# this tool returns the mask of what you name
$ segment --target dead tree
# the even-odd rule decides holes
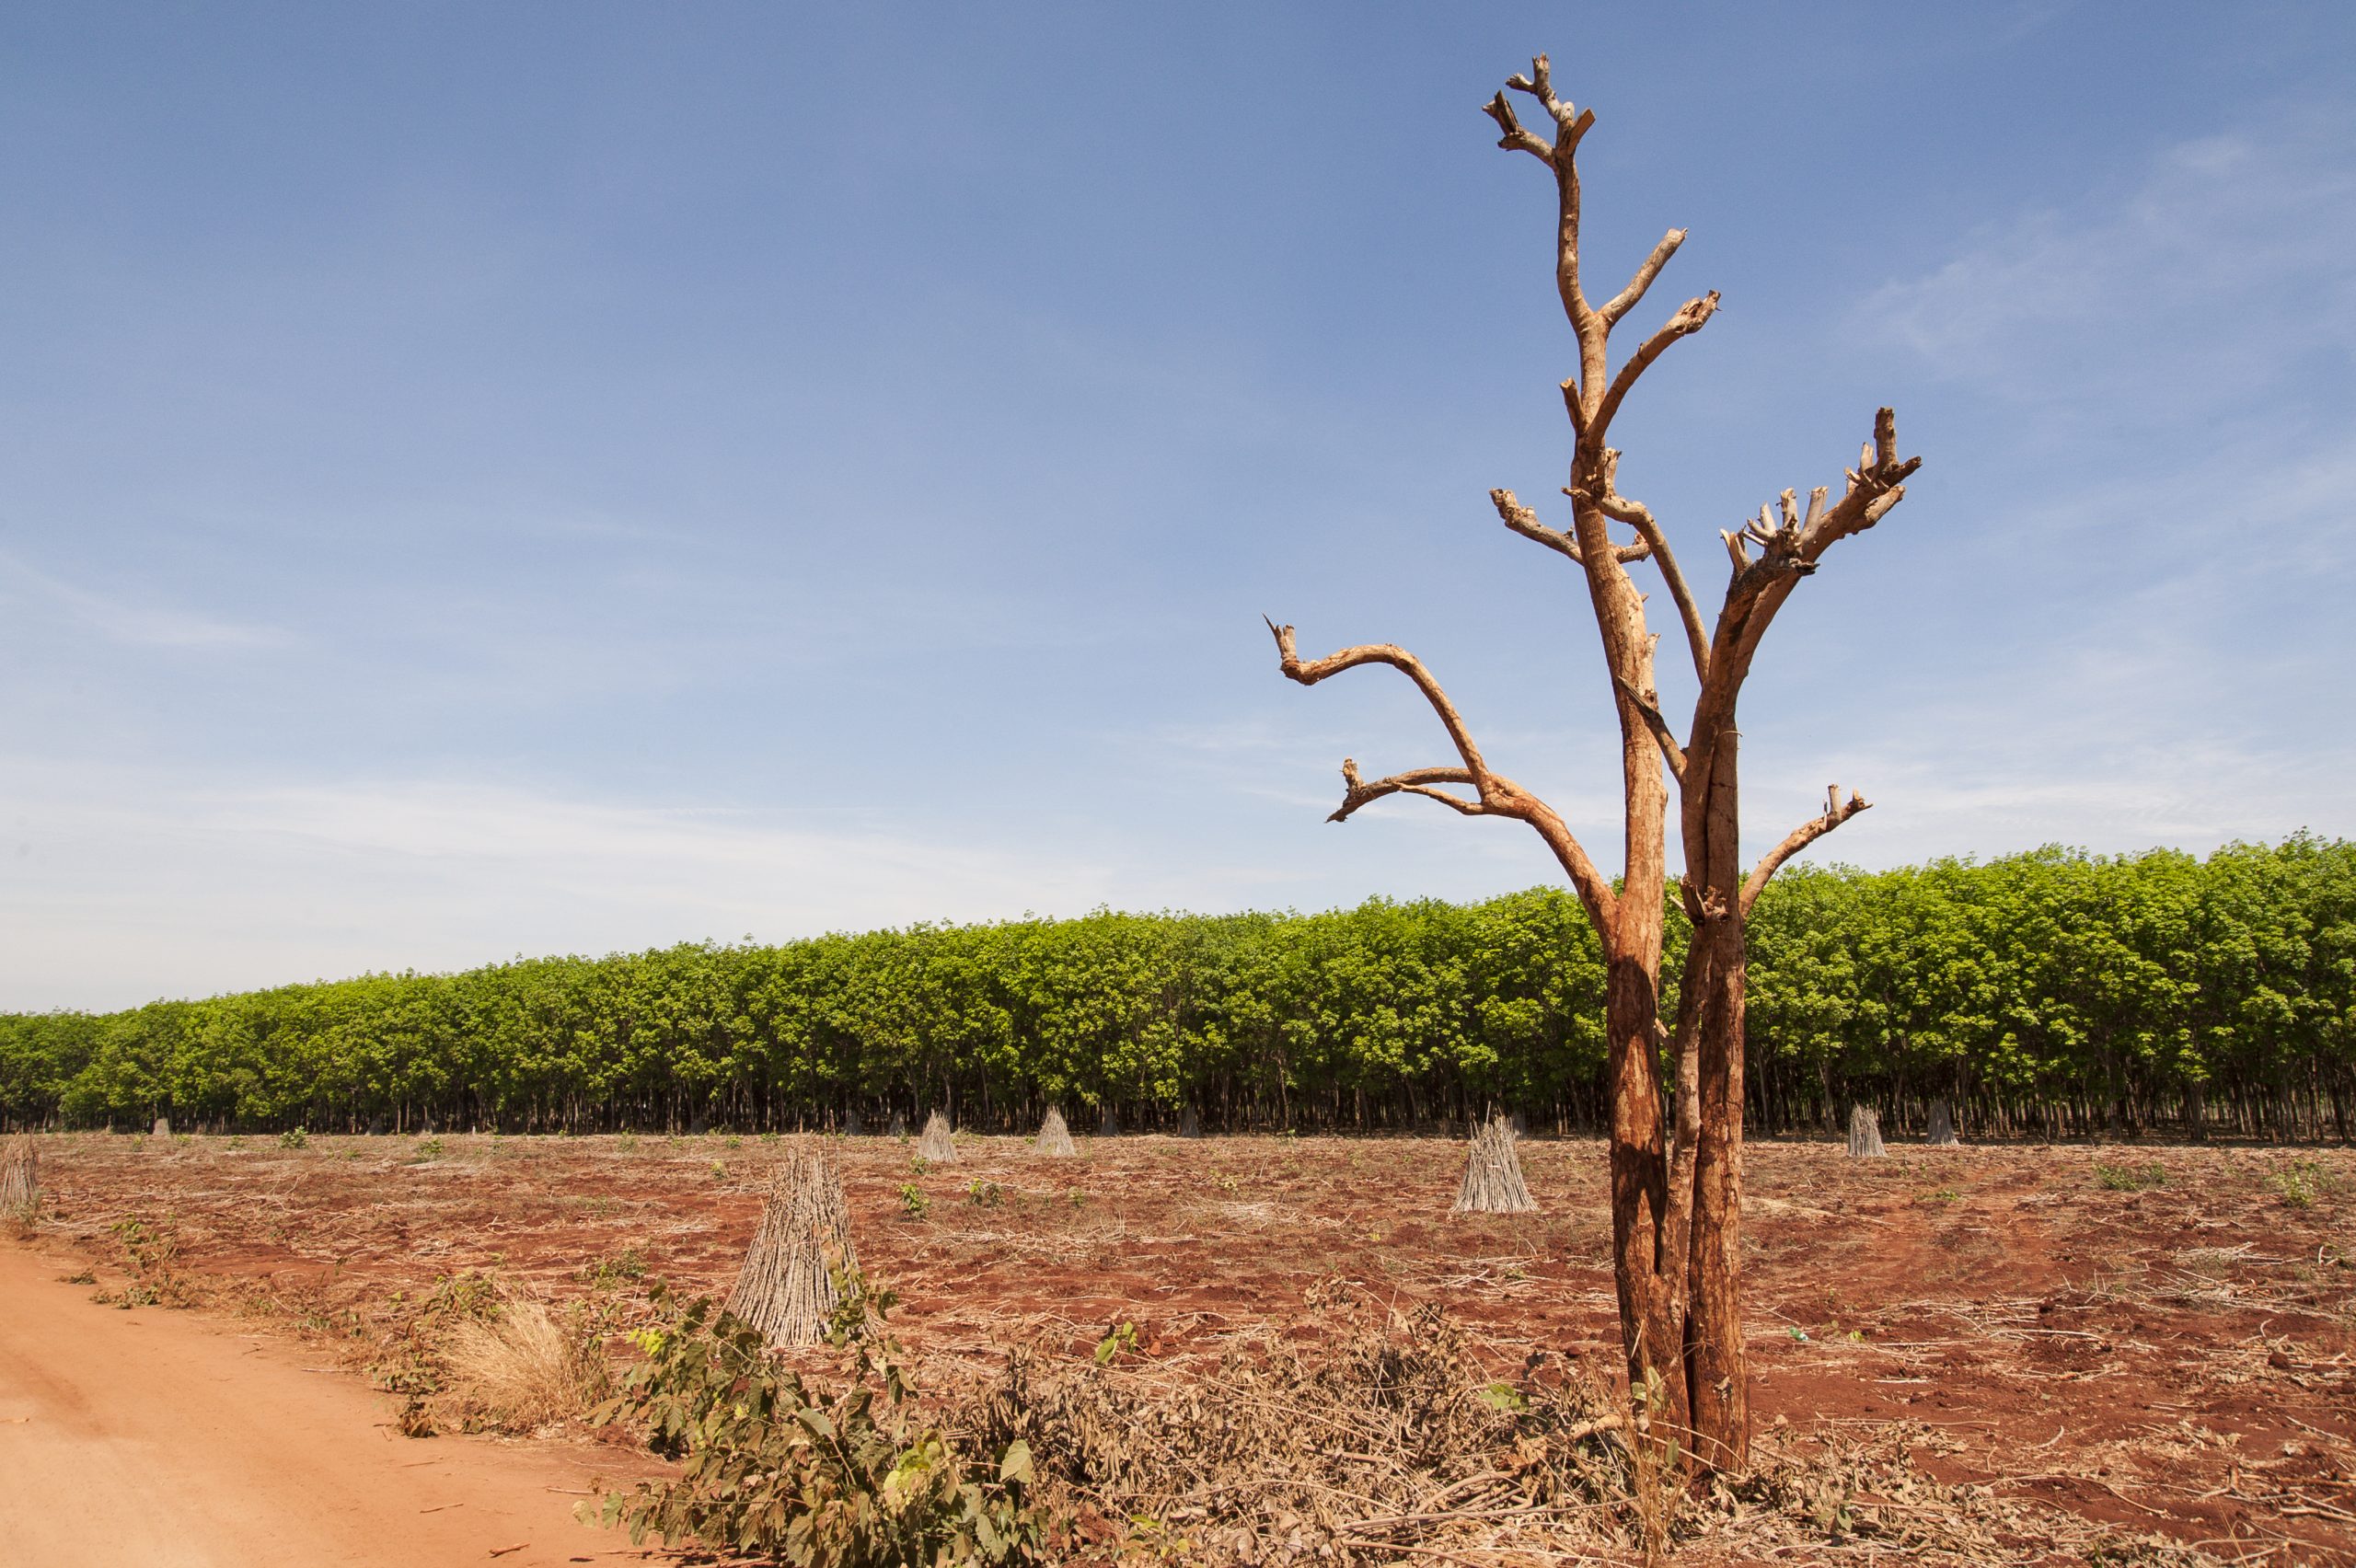
[[[1880,1132],[1877,1113],[1861,1102],[1853,1106],[1848,1136],[1847,1153],[1851,1158],[1868,1158],[1886,1157],[1886,1150]]]
[[[31,1138],[21,1135],[10,1140],[5,1151],[0,1151],[0,1217],[30,1218],[37,1213],[39,1205],[38,1163],[36,1147]]]
[[[917,1153],[919,1157],[935,1163],[954,1162],[958,1158],[949,1122],[942,1111],[935,1110],[930,1115],[918,1144]]]
[[[1684,241],[1672,228],[1614,295],[1592,300],[1581,272],[1582,194],[1576,153],[1596,117],[1556,97],[1545,56],[1506,86],[1536,103],[1551,123],[1544,133],[1523,127],[1505,91],[1485,106],[1507,151],[1530,154],[1547,168],[1557,198],[1552,274],[1576,343],[1577,367],[1559,388],[1571,432],[1568,527],[1551,527],[1508,489],[1490,492],[1504,525],[1567,561],[1585,583],[1619,727],[1623,861],[1616,888],[1553,807],[1491,767],[1461,712],[1429,668],[1403,647],[1358,645],[1311,662],[1299,657],[1293,628],[1270,623],[1284,675],[1306,686],[1362,665],[1389,665],[1414,683],[1446,732],[1454,760],[1369,778],[1348,759],[1336,822],[1394,794],[1431,799],[1463,815],[1511,818],[1533,828],[1553,854],[1599,935],[1607,969],[1605,1014],[1615,1280],[1631,1389],[1658,1388],[1649,1426],[1703,1462],[1737,1470],[1748,1466],[1749,1379],[1738,1316],[1746,917],[1761,887],[1793,855],[1866,806],[1834,790],[1824,811],[1746,869],[1739,857],[1736,704],[1761,636],[1790,593],[1832,544],[1875,525],[1898,501],[1920,460],[1897,457],[1893,420],[1885,409],[1839,502],[1815,490],[1803,513],[1792,490],[1724,538],[1732,570],[1715,627],[1708,624],[1653,512],[1621,492],[1611,425],[1639,379],[1677,342],[1703,329],[1718,309],[1715,291],[1688,300],[1614,365],[1611,339]],[[1660,710],[1653,635],[1630,568],[1643,562],[1657,571],[1675,606],[1701,689],[1682,743]],[[1669,781],[1677,783],[1684,863],[1680,902],[1694,928],[1673,1032],[1658,1016]],[[1665,1064],[1674,1098],[1665,1108],[1659,1087]]]
[[[1929,1110],[1927,1144],[1932,1147],[1957,1147],[1960,1142],[1954,1124],[1949,1102],[1944,1098],[1932,1100]]]
[[[1055,1157],[1073,1157],[1077,1152],[1066,1121],[1058,1107],[1051,1105],[1047,1111],[1034,1147],[1034,1153]]]
[[[1496,1115],[1477,1127],[1472,1137],[1460,1193],[1451,1213],[1534,1214],[1538,1207],[1529,1191],[1519,1161],[1514,1131],[1504,1115]]]
[[[825,1336],[842,1297],[837,1278],[856,1267],[841,1181],[832,1159],[818,1150],[791,1152],[775,1173],[756,1235],[727,1302],[728,1310],[759,1332],[773,1345],[812,1344]]]

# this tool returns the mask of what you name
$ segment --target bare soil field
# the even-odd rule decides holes
[[[2245,1147],[1962,1147],[1853,1161],[1836,1145],[1760,1143],[1750,1148],[1746,1276],[1762,1455],[1849,1478],[1823,1502],[1815,1539],[1744,1533],[1739,1502],[1680,1548],[1680,1561],[1899,1562],[1936,1555],[1907,1533],[1969,1512],[1996,1561],[2356,1562],[2356,1150]],[[987,1385],[1016,1344],[1084,1363],[1118,1324],[1134,1324],[1136,1362],[1167,1378],[1211,1377],[1238,1342],[1315,1344],[1359,1318],[1441,1306],[1493,1358],[1608,1381],[1617,1362],[1600,1145],[1540,1138],[1520,1147],[1538,1216],[1449,1217],[1464,1147],[1449,1139],[1082,1138],[1080,1159],[1038,1159],[1021,1139],[961,1137],[959,1161],[920,1168],[897,1139],[828,1140],[841,1160],[861,1263],[899,1293],[894,1325],[934,1385]],[[784,1144],[761,1137],[315,1137],[297,1149],[266,1139],[67,1135],[40,1139],[45,1217],[22,1243],[92,1264],[90,1291],[112,1299],[247,1312],[371,1366],[442,1282],[479,1273],[561,1304],[656,1277],[698,1293],[726,1290]],[[1399,1547],[1390,1561],[1480,1563],[1633,1560],[1563,1551]]]

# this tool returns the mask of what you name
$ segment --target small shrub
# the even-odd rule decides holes
[[[923,1191],[913,1182],[902,1184],[899,1190],[899,1196],[905,1212],[911,1217],[921,1217],[929,1211],[930,1202]]]
[[[969,1184],[966,1194],[969,1203],[987,1207],[999,1207],[1004,1202],[1004,1191],[998,1183],[977,1180]]]
[[[176,1268],[179,1248],[176,1228],[170,1219],[149,1221],[133,1216],[112,1223],[108,1229],[120,1247],[133,1280],[120,1292],[97,1292],[94,1300],[124,1308],[158,1305],[186,1307],[195,1304],[196,1294]]]
[[[1094,1359],[1099,1366],[1109,1366],[1126,1352],[1134,1352],[1138,1345],[1138,1336],[1134,1322],[1121,1321],[1112,1327],[1095,1349]]]
[[[2112,1165],[2097,1160],[2093,1166],[2097,1181],[2104,1189],[2125,1192],[2137,1192],[2148,1187],[2164,1186],[2167,1181],[2165,1167],[2155,1163],[2142,1167]]]
[[[299,1127],[281,1133],[278,1138],[279,1147],[285,1149],[302,1149],[306,1147],[308,1140],[306,1129]]]
[[[2262,1180],[2264,1185],[2278,1195],[2287,1206],[2303,1209],[2312,1206],[2317,1195],[2326,1186],[2326,1172],[2320,1161],[2300,1159],[2288,1167],[2269,1172]]]
[[[420,1139],[414,1148],[414,1159],[421,1161],[439,1159],[445,1152],[444,1143],[439,1137],[428,1136]]]
[[[639,1280],[645,1274],[645,1264],[642,1256],[635,1247],[628,1247],[618,1252],[585,1265],[579,1271],[578,1277],[594,1287],[603,1289]]]
[[[668,1325],[632,1336],[647,1358],[624,1376],[619,1393],[593,1418],[641,1424],[656,1454],[685,1461],[677,1481],[640,1485],[577,1510],[584,1521],[623,1526],[635,1545],[652,1534],[673,1545],[687,1540],[812,1568],[895,1568],[902,1564],[1011,1564],[1040,1562],[1044,1531],[1026,1494],[1034,1475],[1027,1444],[1012,1441],[976,1476],[947,1433],[923,1423],[893,1344],[865,1326],[879,1321],[891,1298],[848,1272],[837,1280],[843,1298],[831,1341],[845,1352],[841,1378],[831,1387],[806,1381],[768,1355],[760,1333],[706,1299],[688,1304]]]

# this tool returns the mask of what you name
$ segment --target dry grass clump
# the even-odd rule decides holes
[[[528,1434],[580,1417],[606,1395],[608,1389],[607,1366],[596,1338],[581,1320],[580,1309],[560,1314],[537,1299],[508,1294],[491,1314],[455,1321],[439,1348],[445,1405],[468,1429]]]

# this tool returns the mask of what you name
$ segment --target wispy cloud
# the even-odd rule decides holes
[[[2178,144],[2156,156],[2128,192],[2094,192],[2067,209],[2024,213],[1983,229],[1949,260],[1923,276],[1889,282],[1862,307],[1866,327],[1927,358],[1941,373],[2019,402],[2071,411],[2074,421],[2098,423],[2131,411],[2221,413],[2226,402],[2291,375],[2318,352],[2343,356],[2356,349],[2356,274],[2346,263],[2356,238],[2356,117],[2336,105]]]
[[[10,553],[0,551],[0,583],[28,591],[85,628],[110,641],[128,646],[176,650],[254,650],[289,646],[295,639],[279,628],[222,619],[156,603],[107,595],[80,587],[40,571]]]
[[[772,940],[930,919],[1012,917],[1033,907],[1073,914],[1118,896],[1112,870],[1079,854],[1037,847],[971,848],[949,835],[859,814],[732,812],[596,800],[528,787],[426,780],[318,781],[276,786],[182,786],[146,771],[15,763],[0,778],[0,1008],[130,1003],[160,994],[194,994],[392,967],[457,968],[521,952],[601,951],[663,945],[690,938]]]

